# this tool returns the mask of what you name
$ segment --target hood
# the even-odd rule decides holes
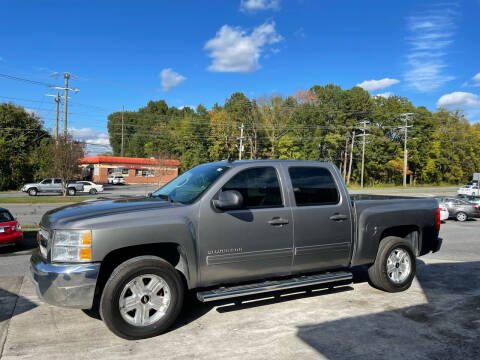
[[[163,208],[170,208],[178,205],[172,204],[164,200],[154,199],[143,197],[132,197],[134,198],[108,199],[102,199],[88,200],[78,203],[57,208],[46,212],[41,221],[39,226],[46,228],[60,228],[70,222],[73,221],[83,220],[88,218],[106,216],[124,212],[148,210]]]

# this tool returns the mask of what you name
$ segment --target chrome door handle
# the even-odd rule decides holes
[[[275,217],[268,221],[268,225],[269,224],[273,226],[279,226],[288,224],[290,222],[286,219],[278,217]]]
[[[333,221],[343,221],[348,219],[348,216],[343,214],[335,214],[331,216],[330,217],[329,219]]]

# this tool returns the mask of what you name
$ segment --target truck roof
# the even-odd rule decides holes
[[[225,165],[234,166],[238,166],[246,164],[276,164],[281,163],[285,164],[306,165],[314,165],[312,164],[320,165],[324,165],[331,164],[330,162],[326,162],[310,160],[294,160],[272,159],[262,159],[260,160],[224,160],[216,162],[212,162],[211,164]]]

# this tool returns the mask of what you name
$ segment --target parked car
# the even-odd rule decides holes
[[[480,196],[480,190],[478,184],[467,184],[458,189],[457,193],[461,195]]]
[[[60,178],[49,178],[43,180],[38,183],[25,184],[20,191],[28,193],[31,196],[35,196],[41,193],[63,193],[63,180]],[[83,184],[76,182],[71,182],[71,181],[67,183],[67,194],[70,196],[74,196],[78,192],[83,192]]]
[[[475,196],[463,195],[457,195],[456,198],[466,201],[470,202],[471,203],[476,205],[480,205],[480,197]]]
[[[103,185],[99,184],[96,184],[90,181],[79,181],[77,182],[83,184],[83,192],[86,192],[90,194],[94,195],[100,192],[103,192]]]
[[[117,185],[120,184],[125,184],[125,180],[123,176],[121,175],[112,175],[107,178],[109,184]]]
[[[23,239],[23,233],[20,225],[18,222],[6,208],[0,208],[0,246],[13,245],[17,244],[19,242]]]
[[[225,161],[200,165],[184,173],[146,198],[102,199],[50,210],[40,221],[39,248],[31,257],[31,273],[38,295],[52,305],[89,309],[98,304],[101,316],[107,327],[117,335],[127,339],[140,339],[164,333],[174,322],[180,313],[186,290],[195,291],[199,300],[205,302],[291,288],[337,282],[352,282],[350,267],[367,264],[369,277],[373,286],[388,292],[399,292],[409,288],[415,275],[417,257],[440,249],[440,211],[434,199],[364,195],[350,196],[338,168],[330,163],[307,161]]]
[[[439,196],[435,198],[440,200],[447,208],[449,212],[449,217],[457,220],[462,222],[472,218],[476,218],[480,217],[480,209],[479,205],[476,205],[464,200],[451,197]]]
[[[440,220],[443,221],[447,220],[449,217],[449,212],[446,205],[443,203],[439,201],[438,200],[438,204],[440,211]]]

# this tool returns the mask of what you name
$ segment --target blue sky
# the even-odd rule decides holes
[[[396,94],[408,97],[416,106],[423,105],[434,111],[438,105],[464,109],[471,122],[480,122],[480,0],[457,2],[429,1],[340,1],[296,0],[124,1],[13,1],[1,0],[0,32],[3,36],[0,48],[0,73],[60,85],[64,80],[50,76],[55,72],[70,72],[76,76],[69,84],[81,90],[70,99],[69,125],[76,136],[94,143],[108,144],[106,133],[106,116],[124,105],[127,110],[135,110],[152,100],[165,99],[170,106],[195,106],[200,103],[210,108],[216,101],[222,104],[231,93],[240,91],[250,98],[272,93],[289,95],[317,84],[335,83],[346,89],[359,84],[373,94]],[[12,101],[38,113],[50,129],[54,123],[54,101],[43,94],[52,92],[46,87],[0,78],[0,101]]]

